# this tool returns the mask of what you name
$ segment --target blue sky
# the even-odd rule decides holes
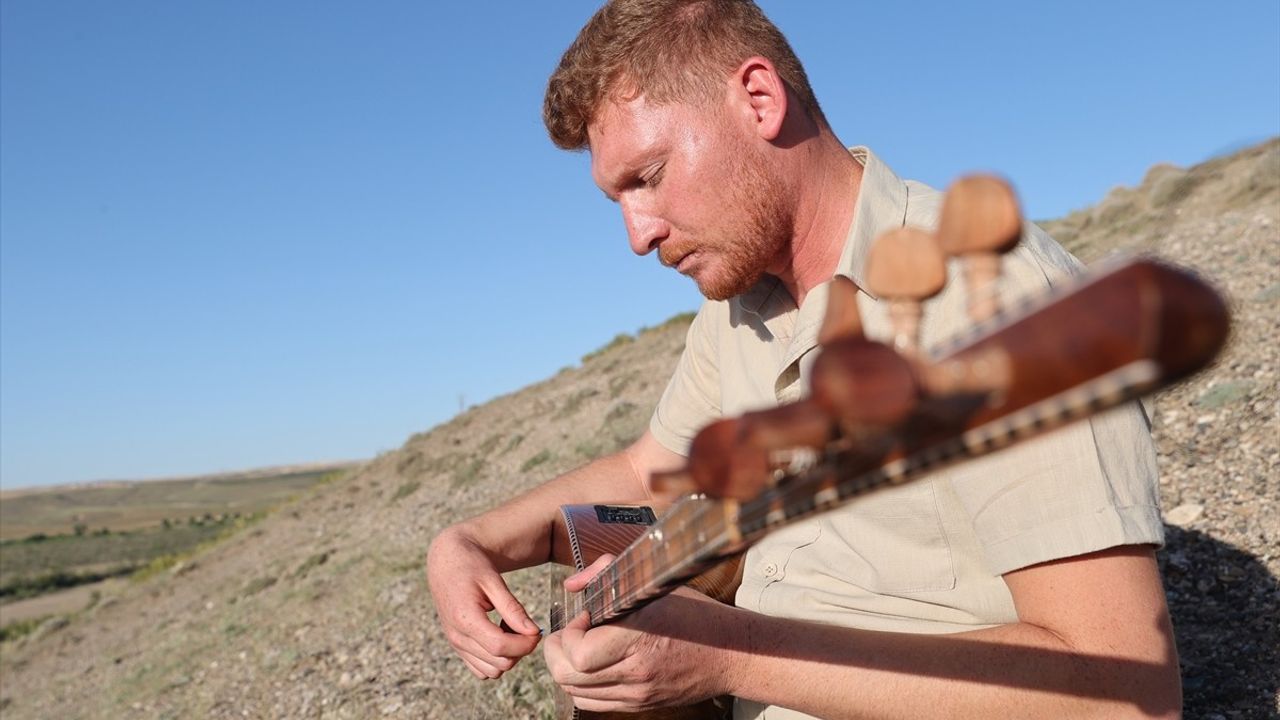
[[[559,152],[546,140],[539,116],[544,81],[595,2],[168,3],[7,0],[0,7],[0,486],[211,472],[299,461],[371,457],[475,404],[548,376],[614,337],[698,306],[690,282],[629,251],[616,210],[589,181],[586,156]],[[761,3],[795,45],[837,134],[848,144],[869,144],[902,175],[943,186],[961,172],[990,168],[1013,178],[1031,217],[1049,218],[1094,203],[1116,184],[1135,184],[1154,162],[1189,164],[1280,132],[1280,3],[1270,0],[1203,2],[791,2]]]

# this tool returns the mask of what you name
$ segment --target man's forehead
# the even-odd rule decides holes
[[[588,148],[591,155],[592,175],[598,185],[607,192],[627,174],[635,171],[637,166],[660,149],[669,131],[674,110],[670,105],[660,105],[649,102],[641,96],[633,99],[605,101],[588,127]]]
[[[628,100],[605,100],[587,128],[589,145],[593,151],[600,147],[610,149],[650,143],[664,123],[665,116],[669,114],[670,106],[650,103],[643,96]]]

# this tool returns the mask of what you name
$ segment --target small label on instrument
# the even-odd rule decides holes
[[[620,506],[594,505],[599,522],[603,524],[629,524],[652,525],[656,520],[654,513],[648,506]]]

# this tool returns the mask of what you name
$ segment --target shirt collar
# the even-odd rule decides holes
[[[907,212],[908,192],[906,184],[866,146],[856,146],[848,149],[854,159],[863,166],[863,174],[855,204],[854,220],[844,242],[836,273],[849,277],[864,292],[875,298],[867,289],[865,279],[866,258],[873,242],[884,232],[904,226]],[[749,312],[763,316],[768,315],[770,301],[786,295],[778,279],[767,274],[763,279],[737,298],[740,307]]]
[[[855,203],[854,221],[846,238],[836,272],[853,280],[862,291],[875,298],[867,289],[865,280],[866,260],[873,242],[881,235],[889,230],[904,227],[908,201],[907,185],[866,146],[855,146],[849,150],[855,160],[864,167],[858,197]]]

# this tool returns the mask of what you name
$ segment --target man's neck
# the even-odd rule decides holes
[[[776,273],[799,307],[810,290],[830,279],[836,271],[846,238],[854,220],[854,209],[861,185],[863,168],[829,130],[823,130],[813,141],[812,146],[804,149],[808,156],[804,157],[798,172],[796,225],[786,257],[782,258]]]

